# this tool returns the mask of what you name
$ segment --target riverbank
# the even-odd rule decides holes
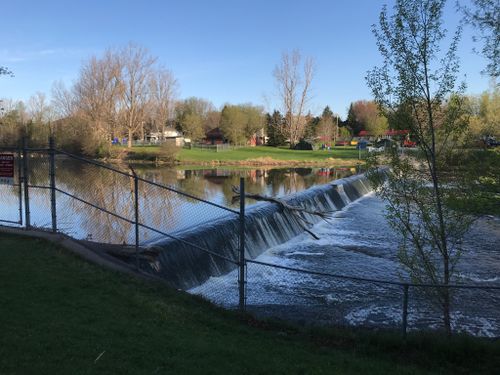
[[[19,374],[51,374],[55,373],[90,374],[132,373],[137,374],[166,373],[249,373],[304,374],[335,373],[344,374],[365,373],[369,374],[472,373],[494,373],[500,365],[499,342],[462,336],[449,339],[433,333],[412,334],[404,341],[398,332],[380,332],[350,329],[318,329],[313,331],[255,319],[250,316],[222,310],[198,298],[155,284],[105,270],[83,261],[59,247],[45,241],[0,234],[0,299],[4,308],[0,310],[0,373]]]
[[[245,147],[232,150],[225,150],[217,152],[212,150],[190,149],[180,149],[178,153],[174,164],[179,165],[231,166],[288,166],[292,167],[303,166],[322,166],[326,167],[343,166],[352,166],[365,163],[358,159],[359,155],[357,150],[353,147],[341,147],[330,150],[292,150],[285,148],[259,146],[257,147]],[[157,146],[136,146],[129,149],[119,149],[120,160],[130,162],[169,164],[161,158],[161,148]]]

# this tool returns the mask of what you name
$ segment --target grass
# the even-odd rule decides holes
[[[345,164],[356,164],[358,161],[358,151],[353,147],[339,147],[329,151],[324,151],[320,150],[312,151],[291,150],[287,148],[268,147],[264,146],[256,147],[245,147],[232,150],[228,150],[217,152],[198,149],[182,149],[178,155],[178,159],[181,163],[185,164],[221,162],[224,163],[234,163],[238,162],[243,164],[251,160],[255,164],[263,164],[280,162],[280,164],[290,163],[331,164],[333,159],[338,159]],[[142,146],[140,147],[133,147],[129,153],[128,158],[134,160],[153,160],[158,154],[160,150],[160,146]]]
[[[448,340],[436,335],[412,336],[404,343],[398,334],[348,330],[319,330],[315,332],[255,320],[248,316],[221,310],[195,297],[108,271],[83,261],[55,245],[43,241],[16,236],[0,235],[0,374],[7,374],[322,374],[377,374],[398,373],[403,374],[436,373],[493,373],[500,365],[498,343],[465,337]]]

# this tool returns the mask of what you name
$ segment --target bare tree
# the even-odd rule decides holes
[[[146,111],[149,99],[149,84],[156,58],[152,57],[147,50],[143,47],[131,43],[121,50],[119,57],[121,68],[120,82],[122,88],[120,92],[120,109],[123,116],[124,126],[128,134],[128,147],[132,147],[132,140],[134,133],[140,129],[143,137],[143,129]]]
[[[101,60],[94,56],[90,58],[88,62],[83,65],[80,72],[80,76],[73,89],[75,97],[75,105],[82,115],[91,125],[94,131],[100,139],[109,139],[115,136],[116,130],[116,105],[121,88],[120,73],[120,63],[113,51],[108,50]]]
[[[283,53],[280,64],[276,66],[273,73],[276,83],[282,111],[285,115],[285,120],[284,135],[289,138],[291,148],[295,146],[303,135],[305,130],[306,122],[304,116],[308,101],[310,97],[311,84],[314,74],[314,63],[312,58],[306,58],[303,64],[301,54],[297,49],[289,53]]]
[[[152,119],[157,131],[160,131],[163,138],[166,122],[174,117],[174,109],[178,88],[178,83],[171,71],[161,67],[151,75],[149,83],[152,109],[151,113]]]
[[[28,109],[29,115],[32,121],[38,124],[43,124],[51,120],[52,120],[52,109],[50,106],[45,94],[41,92],[37,92],[29,98],[28,105]]]
[[[51,103],[54,110],[56,116],[60,118],[67,118],[73,116],[77,110],[76,105],[75,96],[73,92],[67,89],[62,81],[58,81],[53,84],[51,93],[52,99]]]

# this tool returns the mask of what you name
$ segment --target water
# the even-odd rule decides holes
[[[348,187],[334,199],[317,199],[310,194],[317,204],[342,208],[330,223],[317,223],[312,230],[321,238],[315,241],[307,234],[298,235],[292,222],[287,230],[285,219],[273,210],[267,222],[255,215],[256,230],[265,242],[252,241],[248,247],[252,253],[248,255],[264,262],[324,272],[397,281],[404,274],[396,258],[398,239],[389,228],[383,216],[384,204],[375,196],[369,195],[353,203],[353,192]],[[309,324],[335,323],[356,325],[395,326],[401,323],[402,288],[310,275],[253,264],[248,264],[247,303],[250,310],[262,316],[276,316]],[[109,211],[105,213],[57,192],[57,212],[59,229],[75,237],[112,243],[133,243],[133,224],[110,214],[116,213],[133,221],[133,185],[128,177],[75,161],[59,159],[57,163],[57,187]],[[169,169],[135,168],[141,176],[220,204],[233,207],[231,186],[238,185],[240,175],[246,177],[248,191],[262,194],[284,196],[355,173],[355,169],[286,168],[272,169]],[[201,202],[140,183],[140,217],[142,222],[170,233],[196,229],[207,223],[211,225],[231,215],[234,223],[235,215]],[[481,285],[498,285],[500,281],[500,219],[485,217],[478,221],[464,242],[465,253],[459,266],[460,282]],[[458,291],[454,296],[453,322],[456,328],[481,336],[500,336],[500,292]],[[237,306],[237,275],[233,268],[220,267],[218,276],[203,275],[203,279],[184,277],[192,293],[201,294],[219,304],[229,307]],[[419,290],[410,289],[410,306],[409,324],[411,328],[440,326],[440,313]],[[35,226],[50,228],[51,223],[49,191],[43,188],[34,187],[30,189],[32,222]],[[0,219],[15,220],[18,214],[17,187],[0,186]],[[48,164],[46,159],[29,160],[32,167],[30,179],[32,185],[48,186]],[[147,244],[162,237],[141,229],[141,239]],[[223,230],[222,242],[233,248],[238,246]],[[184,267],[196,270],[188,261]]]
[[[115,244],[134,244],[134,228],[132,223],[135,219],[134,210],[133,182],[130,178],[102,168],[73,159],[61,157],[56,160],[56,186],[63,191],[56,194],[58,229],[76,238]],[[141,177],[223,206],[238,209],[238,204],[232,202],[232,186],[238,186],[240,176],[245,178],[247,192],[267,195],[282,196],[306,189],[314,185],[352,174],[358,171],[354,168],[207,168],[193,169],[135,166],[136,173]],[[140,181],[139,186],[139,215],[141,223],[168,233],[211,221],[228,214],[225,210]],[[47,157],[34,157],[29,159],[30,171],[30,199],[31,222],[32,226],[51,229],[50,191],[46,188],[49,184],[49,166]],[[19,200],[17,187],[0,185],[0,220],[19,221]],[[141,242],[145,243],[161,237],[157,232],[141,228],[140,234]],[[127,165],[116,165],[117,168],[129,173]],[[76,200],[64,193],[72,194],[82,200]],[[93,208],[92,205],[103,208],[106,212]],[[256,203],[249,200],[248,204]]]
[[[262,316],[273,316],[310,324],[341,324],[385,327],[395,327],[401,324],[403,289],[399,287],[337,279],[329,277],[311,275],[254,264],[248,264],[247,303],[248,309]],[[271,248],[255,259],[259,261],[321,272],[377,279],[399,281],[406,275],[397,261],[398,237],[389,227],[383,215],[384,203],[372,193],[365,197],[347,206],[329,223],[319,223],[312,228],[321,239],[315,240],[306,234],[302,234],[285,243]],[[500,218],[484,217],[475,224],[464,242],[464,254],[458,267],[461,283],[481,285],[499,285],[500,277]],[[453,299],[453,324],[455,329],[482,336],[500,336],[500,291],[460,291],[455,292]],[[410,289],[409,312],[409,328],[438,328],[442,325],[439,309],[430,303],[421,290]],[[191,289],[192,293],[201,294],[222,305],[233,306],[237,303],[236,271],[224,276],[212,278],[201,286]]]

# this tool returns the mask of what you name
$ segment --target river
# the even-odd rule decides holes
[[[401,321],[402,288],[299,273],[249,263],[247,286],[247,307],[261,316],[277,316],[307,324],[333,323],[354,325],[397,326]],[[406,277],[397,260],[398,239],[384,219],[384,203],[372,193],[343,208],[329,223],[319,223],[312,229],[321,239],[315,240],[307,234],[300,235],[283,244],[267,249],[257,260],[275,264],[337,274],[398,281]],[[57,159],[56,185],[62,192],[56,193],[58,229],[76,238],[111,243],[134,243],[133,181],[128,177],[74,160]],[[232,186],[238,186],[240,176],[245,178],[247,191],[267,195],[284,196],[357,173],[355,168],[154,168],[135,166],[139,176],[215,203],[237,209],[237,205],[232,202]],[[141,222],[170,233],[227,215],[227,211],[193,199],[141,182],[139,200]],[[484,217],[477,221],[464,241],[464,254],[458,268],[461,282],[482,285],[498,285],[500,278],[500,218]],[[455,326],[479,336],[500,336],[500,293],[483,291],[458,291],[454,294],[453,319]],[[51,227],[49,180],[47,159],[30,159],[30,204],[32,225],[45,228]],[[237,276],[235,271],[224,276],[212,278],[202,285],[190,290],[224,306],[233,307],[237,304]],[[439,327],[441,323],[438,310],[420,290],[410,289],[409,328]],[[19,216],[18,188],[0,184],[0,219],[16,221]],[[140,238],[145,243],[160,237],[157,233],[141,229]],[[68,192],[91,204],[107,209],[107,214],[63,193]]]

